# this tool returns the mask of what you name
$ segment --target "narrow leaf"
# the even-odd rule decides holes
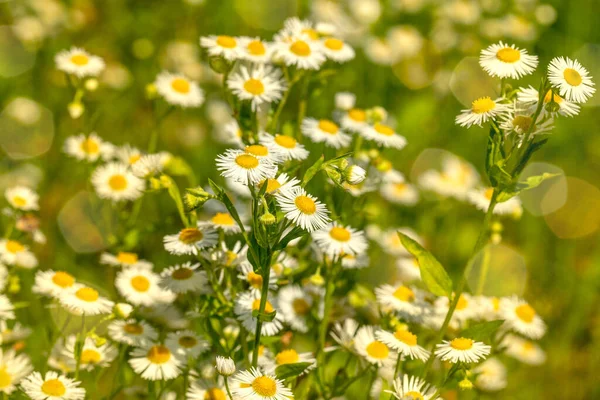
[[[275,373],[278,379],[287,379],[295,377],[305,372],[307,368],[311,366],[311,362],[301,362],[299,363],[289,364],[285,364],[281,365],[276,368]]]
[[[462,331],[460,335],[466,338],[470,338],[474,340],[479,341],[489,342],[492,337],[499,328],[503,325],[504,321],[502,320],[494,320],[476,324]]]

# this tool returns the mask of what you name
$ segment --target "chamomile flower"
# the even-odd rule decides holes
[[[135,176],[130,170],[127,165],[121,163],[114,162],[102,165],[96,168],[92,175],[91,181],[99,197],[115,201],[134,200],[142,196],[145,184],[144,181]]]
[[[269,104],[277,101],[281,99],[283,93],[286,89],[285,83],[282,79],[281,71],[270,66],[266,66],[261,64],[250,69],[242,65],[238,72],[232,73],[227,81],[228,88],[241,100],[250,100],[253,110],[255,110],[264,103]]]
[[[16,390],[19,383],[23,378],[32,372],[32,366],[30,360],[26,355],[22,354],[17,355],[13,349],[5,350],[0,349],[0,392],[10,395],[12,393]]]
[[[500,312],[507,328],[522,335],[531,339],[539,339],[546,333],[546,326],[533,307],[523,300],[515,296],[507,298],[500,299]]]
[[[13,265],[29,269],[36,267],[38,262],[34,254],[30,251],[28,247],[19,241],[15,240],[0,239],[0,261],[1,261],[9,265]]]
[[[211,247],[217,244],[218,238],[217,232],[213,228],[206,226],[199,225],[195,228],[192,227],[183,229],[177,234],[166,235],[163,240],[165,249],[171,254],[178,255],[197,255],[200,250]]]
[[[381,189],[381,193],[382,197],[392,203],[404,205],[409,206],[413,206],[418,202],[419,198],[419,192],[415,186],[404,182],[400,183],[396,183],[390,182],[382,185]]]
[[[326,57],[323,51],[323,46],[318,42],[309,40],[305,34],[300,36],[294,36],[281,40],[277,40],[274,45],[275,50],[274,57],[282,60],[285,65],[290,66],[294,66],[301,70],[318,70],[322,64],[326,61]]]
[[[70,156],[82,161],[94,162],[100,159],[109,159],[112,155],[114,151],[114,146],[111,144],[102,140],[96,133],[92,132],[87,136],[83,134],[71,136],[65,141],[64,148],[64,152]]]
[[[253,311],[258,311],[260,307],[261,298],[250,292],[245,292],[238,295],[235,302],[234,311],[238,318],[249,332],[255,332],[257,322],[256,318],[252,316]],[[263,322],[261,330],[263,336],[272,336],[277,334],[282,328],[283,318],[278,311],[274,319],[270,321]],[[264,312],[268,314],[278,309],[276,300],[272,298],[266,301]]]
[[[209,226],[216,230],[222,230],[226,234],[235,234],[241,231],[239,226],[232,216],[227,212],[218,212],[207,221],[203,221],[202,224]]]
[[[411,319],[421,314],[422,308],[424,307],[423,294],[420,290],[401,284],[393,286],[388,284],[383,284],[375,289],[375,293],[378,303],[385,308],[389,308],[399,313],[406,318]]]
[[[504,389],[507,385],[507,373],[506,368],[502,362],[495,358],[491,358],[486,360],[475,368],[474,367],[473,372],[476,376],[474,384],[477,388],[488,392],[498,391]]]
[[[540,114],[540,117],[545,117],[549,114],[557,114],[570,117],[579,114],[581,106],[565,99],[551,89],[549,89],[543,99],[544,105]],[[529,107],[527,111],[531,114],[533,114],[537,108],[539,100],[539,92],[531,86],[524,88],[520,88],[517,94],[517,99],[519,103]],[[545,107],[551,102],[558,104],[558,111],[551,113]]]
[[[192,264],[190,261],[185,263],[172,266],[167,268],[160,273],[162,287],[175,293],[200,292],[205,292],[208,288],[208,280],[206,271],[198,271],[200,264]]]
[[[273,374],[265,374],[259,369],[252,367],[251,369],[238,372],[232,379],[233,387],[231,391],[234,398],[253,400],[286,400],[293,399],[293,394],[291,390],[284,385],[283,381],[278,379]]]
[[[508,109],[508,105],[500,103],[505,99],[499,98],[493,101],[489,96],[479,98],[473,101],[471,108],[462,110],[460,115],[457,116],[455,120],[458,125],[465,127],[471,127],[472,125],[476,125],[480,126],[489,120],[494,118],[503,113]]]
[[[285,173],[281,173],[275,178],[267,178],[267,184],[266,193],[273,195],[297,186],[301,183],[297,178],[291,178]],[[263,180],[257,184],[257,188],[261,188],[265,181]]]
[[[119,267],[127,268],[132,267],[137,267],[151,270],[154,265],[150,262],[145,260],[139,259],[139,257],[136,253],[128,252],[119,252],[115,255],[108,253],[102,253],[100,259],[100,263],[112,266]]]
[[[15,319],[14,308],[13,304],[10,301],[6,295],[2,294],[0,294],[0,319],[5,320],[9,319],[10,320]]]
[[[133,318],[128,320],[113,320],[108,326],[108,335],[112,341],[126,344],[132,346],[142,346],[148,343],[155,342],[158,338],[158,332],[150,325],[144,321],[137,321]]]
[[[302,122],[301,129],[303,135],[307,137],[312,141],[316,143],[324,142],[326,145],[337,149],[349,146],[352,140],[351,136],[343,132],[343,130],[334,122],[330,120],[324,119],[305,118]]]
[[[191,357],[196,358],[202,353],[208,350],[210,346],[208,342],[202,339],[193,332],[189,330],[182,330],[184,331],[173,332],[169,333],[166,338],[165,343],[166,346],[171,349],[179,356],[183,358]]]
[[[117,274],[115,281],[115,286],[120,294],[130,303],[134,305],[150,306],[157,303],[166,302],[173,293],[163,290],[159,285],[160,277],[150,270],[143,268],[135,267],[137,268],[128,268],[121,271]]]
[[[168,103],[172,105],[180,106],[185,108],[190,107],[199,107],[204,101],[204,94],[197,83],[187,78],[181,74],[173,74],[163,70],[157,77],[154,83],[157,91],[164,99]]]
[[[201,47],[205,48],[210,56],[219,56],[229,61],[240,59],[243,55],[243,50],[241,40],[232,36],[222,35],[216,36],[212,35],[207,37],[200,37],[200,43]]]
[[[485,359],[490,354],[491,346],[473,340],[469,338],[458,337],[450,341],[443,340],[443,343],[436,345],[435,355],[443,361],[448,361],[452,363],[475,363]]]
[[[278,296],[279,309],[286,323],[293,329],[299,332],[305,333],[308,332],[308,320],[310,316],[314,301],[312,296],[311,296],[296,285],[289,285],[280,289]]]
[[[322,50],[327,58],[339,63],[347,62],[355,57],[355,53],[353,48],[342,40],[333,37],[329,37],[321,40],[322,46]]]
[[[383,124],[379,122],[374,123],[376,124],[364,126],[360,131],[361,135],[368,140],[373,141],[380,146],[394,148],[400,150],[406,146],[407,142],[405,138],[397,133],[393,128],[388,125]]]
[[[170,348],[165,345],[158,343],[150,343],[134,349],[130,354],[129,363],[134,372],[140,375],[144,380],[170,380],[178,377],[181,373],[182,362]]]
[[[30,328],[24,326],[18,322],[11,323],[12,327],[10,327],[6,320],[0,320],[0,344],[6,344],[21,341],[29,337],[32,331]]]
[[[558,88],[560,95],[570,101],[577,103],[585,103],[595,92],[594,83],[588,71],[576,60],[572,60],[567,57],[556,57],[550,63],[548,69],[548,77],[551,83]]]
[[[223,154],[219,155],[216,162],[217,168],[225,178],[230,178],[237,182],[247,185],[256,183],[267,178],[274,178],[277,172],[277,166],[270,158],[258,157],[252,154],[242,150],[229,149]]]
[[[456,156],[447,156],[442,161],[442,166],[441,171],[433,170],[425,171],[419,178],[419,185],[426,190],[430,190],[444,197],[453,197],[459,200],[464,200],[471,189],[472,189],[479,183],[479,176],[475,168],[470,164]]]
[[[485,212],[488,210],[493,193],[493,188],[481,188],[479,189],[474,189],[469,192],[467,196],[468,201],[474,205],[479,209]],[[511,214],[516,215],[521,215],[522,211],[521,202],[518,197],[512,197],[511,199],[497,204],[494,210],[494,214],[503,215]]]
[[[74,75],[80,78],[91,76],[97,76],[105,69],[105,64],[102,58],[91,54],[81,48],[73,47],[70,49],[59,52],[55,57],[55,62],[58,69],[66,73]]]
[[[354,339],[354,347],[357,353],[364,358],[370,363],[380,367],[392,363],[398,357],[386,344],[380,341],[375,338],[374,329],[372,326],[364,326],[359,328]]]
[[[6,189],[5,193],[5,197],[9,204],[16,209],[23,210],[23,211],[38,210],[39,208],[38,202],[39,198],[38,194],[29,188],[24,186],[14,186]]]
[[[131,166],[133,174],[139,178],[146,179],[158,174],[162,171],[164,167],[163,156],[160,154],[148,154],[142,156],[135,162]]]
[[[122,145],[124,146],[115,147],[113,157],[118,161],[130,167],[134,165],[138,161],[142,158],[143,154],[141,150],[129,144]]]
[[[398,329],[393,333],[380,329],[375,332],[376,339],[383,343],[403,356],[424,361],[429,357],[429,352],[417,344],[417,335],[405,329]]]
[[[248,290],[256,296],[260,296],[261,291],[263,283],[263,279],[261,275],[254,272],[252,265],[248,261],[244,261],[239,264],[238,268],[241,272],[238,278],[246,282],[249,286]],[[269,289],[274,291],[277,287],[277,285],[275,273],[271,267],[269,270],[270,277],[269,278]]]
[[[477,317],[479,313],[479,306],[477,299],[466,293],[462,293],[459,298],[457,304],[453,317],[453,318],[461,323]],[[443,296],[435,300],[434,307],[442,314],[447,313],[450,303],[448,297]]]
[[[53,371],[48,371],[44,376],[38,372],[34,372],[21,381],[21,386],[24,392],[33,400],[84,400],[86,393],[84,388],[79,387],[80,382],[59,374]]]
[[[503,341],[501,346],[505,348],[505,354],[522,362],[529,365],[542,365],[546,360],[546,354],[538,344],[532,341],[524,339],[515,335],[507,335]]]
[[[297,17],[292,17],[284,20],[284,27],[276,36],[280,38],[298,36],[304,36],[307,40],[314,41],[318,40],[319,34],[317,30],[316,30],[312,21],[306,20],[302,20]]]
[[[246,153],[256,157],[260,159],[268,159],[275,164],[280,164],[283,160],[283,154],[278,151],[278,149],[268,147],[262,144],[253,144],[244,147],[245,154]]]
[[[391,394],[396,398],[402,400],[408,399],[417,400],[435,400],[440,398],[436,394],[435,388],[428,384],[423,380],[415,376],[410,376],[405,374],[401,377],[397,377],[393,382],[393,391],[386,391]]]
[[[79,360],[80,368],[84,370],[91,371],[97,367],[102,368],[107,368],[116,357],[118,352],[116,348],[109,343],[105,343],[99,346],[96,344],[95,340],[90,337],[86,337],[80,352]],[[67,338],[63,352],[63,354],[71,363],[72,368],[75,368],[77,362],[76,357],[76,346],[77,338],[74,334]]]
[[[491,76],[502,78],[509,78],[518,79],[525,75],[531,74],[536,68],[538,64],[538,57],[528,54],[527,50],[520,49],[513,44],[509,46],[501,41],[497,44],[494,44],[481,51],[479,63],[484,70]]]
[[[398,274],[400,279],[404,281],[409,282],[421,280],[420,266],[417,259],[411,256],[412,257],[401,257],[396,260],[396,265]]]
[[[41,295],[59,298],[63,293],[72,291],[76,288],[75,283],[75,278],[69,273],[62,271],[47,270],[45,271],[38,271],[35,276],[35,282],[32,288],[33,292]]]
[[[90,316],[110,313],[114,304],[113,302],[99,295],[98,291],[96,289],[86,286],[77,284],[77,285],[73,290],[62,293],[59,299],[62,306],[69,310],[72,314],[79,315]]]
[[[284,161],[293,160],[297,160],[302,161],[308,157],[309,153],[302,144],[298,143],[296,139],[290,136],[279,134],[273,136],[263,131],[259,136],[259,142],[268,148],[271,152],[280,154]]]
[[[333,258],[334,257],[347,254],[355,255],[360,255],[366,251],[368,244],[363,232],[350,227],[341,225],[338,223],[331,223],[325,228],[312,233],[313,240],[326,255]]]
[[[352,108],[345,113],[342,117],[340,122],[343,128],[353,132],[360,133],[365,129],[369,127],[367,120],[367,114],[365,110],[358,108]]]
[[[514,132],[518,135],[523,135],[531,131],[531,135],[537,135],[551,131],[553,128],[553,118],[538,118],[534,127],[532,130],[533,119],[527,106],[516,101],[515,101],[505,114],[500,117],[500,126],[504,133],[507,135]]]
[[[316,366],[316,360],[311,352],[299,353],[293,349],[287,349],[281,351],[274,356],[273,360],[265,365],[265,372],[274,374],[277,367],[288,364],[305,363],[310,363],[310,365],[305,368],[304,371],[299,374],[300,376],[315,368]]]
[[[242,58],[250,62],[257,64],[264,64],[270,62],[273,52],[273,48],[272,44],[264,41],[257,37],[253,38],[249,37],[243,37],[239,38],[241,50],[242,50]]]
[[[296,186],[284,191],[281,191],[275,195],[278,204],[287,219],[291,220],[293,223],[310,232],[321,229],[325,229],[329,220],[327,207],[315,197],[307,193],[303,188]]]
[[[330,333],[331,337],[341,346],[347,349],[352,351],[354,348],[354,340],[357,332],[359,328],[359,324],[355,320],[351,318],[346,318],[343,322],[339,322],[335,323]]]

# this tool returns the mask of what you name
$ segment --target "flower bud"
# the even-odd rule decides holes
[[[329,166],[325,167],[325,171],[329,178],[335,182],[337,184],[341,184],[342,182],[342,175],[336,168]]]
[[[559,110],[560,112],[560,105],[556,102],[553,99],[552,101],[551,101],[545,106],[545,110],[550,113],[557,113]]]
[[[378,106],[376,106],[367,111],[368,118],[374,123],[383,121],[387,119],[388,115],[387,111],[382,107]]]
[[[148,99],[153,99],[157,98],[158,94],[157,89],[154,83],[149,83],[151,84],[147,84],[145,88],[146,95]]]
[[[132,306],[126,303],[117,303],[114,307],[113,311],[116,316],[121,319],[125,319],[129,317],[131,314],[133,310]]]
[[[213,71],[220,74],[225,73],[231,68],[231,65],[223,58],[218,56],[216,57],[210,57],[209,60],[209,65]]]
[[[462,390],[471,390],[473,387],[473,383],[467,378],[466,378],[459,382],[459,388]]]
[[[260,216],[259,219],[262,224],[266,226],[272,225],[276,223],[277,222],[276,217],[272,214],[268,212],[266,212],[266,213]]]
[[[346,181],[352,185],[356,185],[364,181],[366,177],[366,171],[361,167],[356,165],[352,165],[347,168],[344,172],[344,177]]]
[[[309,279],[311,283],[317,286],[323,286],[325,281],[324,282],[324,278],[318,273],[312,275]]]
[[[356,97],[354,94],[347,92],[340,92],[335,94],[335,104],[336,108],[342,110],[346,111],[351,109],[355,106]]]
[[[99,85],[98,80],[95,78],[91,78],[87,80],[86,80],[84,85],[86,90],[87,90],[90,92],[96,91]]]
[[[235,373],[236,369],[234,361],[231,358],[227,357],[217,356],[216,359],[216,364],[215,368],[219,374],[225,376],[229,376]]]
[[[80,102],[73,102],[68,104],[67,108],[68,108],[69,115],[70,115],[72,119],[78,119],[84,113],[85,109],[84,105]]]
[[[227,325],[223,330],[223,334],[226,338],[230,339],[234,339],[239,335],[240,329],[238,326],[234,325]]]

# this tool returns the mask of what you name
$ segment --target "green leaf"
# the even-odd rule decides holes
[[[173,179],[167,175],[162,175],[161,179],[166,186],[167,186],[167,190],[170,196],[174,201],[183,223],[186,227],[189,226],[189,222],[185,212],[185,208],[183,202],[179,189],[177,185]]]
[[[491,168],[499,162],[504,162],[502,143],[502,137],[496,130],[494,126],[491,126],[490,129],[488,140],[485,166],[486,164],[486,173],[490,176]]]
[[[397,232],[402,243],[407,250],[415,257],[416,257],[420,266],[420,270],[422,279],[427,288],[434,294],[440,296],[446,296],[451,297],[453,288],[451,280],[444,268],[433,255],[414,240],[401,232]]]
[[[281,365],[276,368],[275,373],[278,379],[283,379],[283,380],[295,377],[301,374],[306,371],[306,369],[313,364],[309,362],[301,362],[299,363],[289,364],[285,364]]]
[[[289,242],[307,233],[306,231],[299,227],[294,227],[288,234],[279,241],[279,243],[275,246],[274,251],[282,250],[287,246]]]
[[[503,165],[494,164],[490,169],[488,173],[488,177],[493,188],[498,188],[503,189],[510,186],[512,183],[512,176],[505,170]]]
[[[492,337],[495,333],[503,324],[505,320],[494,320],[476,324],[466,329],[461,332],[460,336],[478,341],[489,342]]]
[[[504,202],[517,195],[523,191],[532,189],[537,187],[546,180],[562,175],[558,173],[545,173],[541,175],[532,176],[528,177],[525,181],[519,182],[514,185],[509,189],[502,192],[498,197],[498,202]]]
[[[312,178],[317,174],[321,167],[324,161],[324,155],[322,155],[306,172],[302,180],[301,187],[305,187]]]
[[[252,313],[252,317],[257,319],[263,322],[272,322],[274,319],[276,315],[276,311],[274,310],[273,312],[269,313],[260,313],[259,310],[253,310]]]

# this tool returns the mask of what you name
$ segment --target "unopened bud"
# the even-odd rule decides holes
[[[342,110],[346,111],[351,109],[355,106],[356,97],[353,93],[345,92],[340,92],[335,95],[335,104],[336,108]]]
[[[387,111],[382,107],[378,106],[376,106],[367,111],[367,115],[370,120],[374,123],[383,121],[387,119],[388,115]]]
[[[259,217],[261,223],[266,226],[272,225],[276,223],[277,222],[276,217],[272,214],[268,212]]]
[[[236,369],[234,361],[231,358],[227,357],[217,356],[216,359],[216,365],[215,367],[218,373],[224,376],[229,376],[235,373]]]
[[[459,382],[459,388],[462,390],[469,390],[473,389],[473,383],[467,378],[466,378]]]
[[[209,64],[212,70],[219,74],[226,73],[231,67],[231,66],[224,58],[220,57],[216,56],[218,57],[210,57],[209,60]]]
[[[85,89],[91,92],[96,91],[99,85],[97,78],[91,78],[87,80],[86,80],[84,86],[85,84]]]
[[[337,184],[341,184],[342,182],[342,175],[336,168],[329,166],[325,168],[325,171],[329,178],[335,182]]]
[[[68,104],[67,108],[68,108],[69,115],[70,115],[72,119],[78,119],[84,113],[85,109],[84,105],[80,102],[73,102]]]
[[[545,109],[547,112],[552,113],[558,113],[556,112],[560,111],[560,105],[556,102],[554,100],[545,105]]]
[[[317,286],[323,286],[325,281],[324,282],[324,278],[318,273],[312,275],[309,279],[311,283]]]
[[[361,167],[356,165],[352,165],[347,168],[344,172],[344,177],[346,181],[352,185],[357,185],[364,181],[366,177],[366,171]]]
[[[148,99],[153,99],[157,98],[158,94],[157,89],[154,83],[149,83],[151,84],[147,84],[145,88],[146,95]]]
[[[113,311],[116,316],[121,319],[125,319],[129,317],[131,314],[133,310],[132,306],[126,303],[117,303],[114,307]]]

